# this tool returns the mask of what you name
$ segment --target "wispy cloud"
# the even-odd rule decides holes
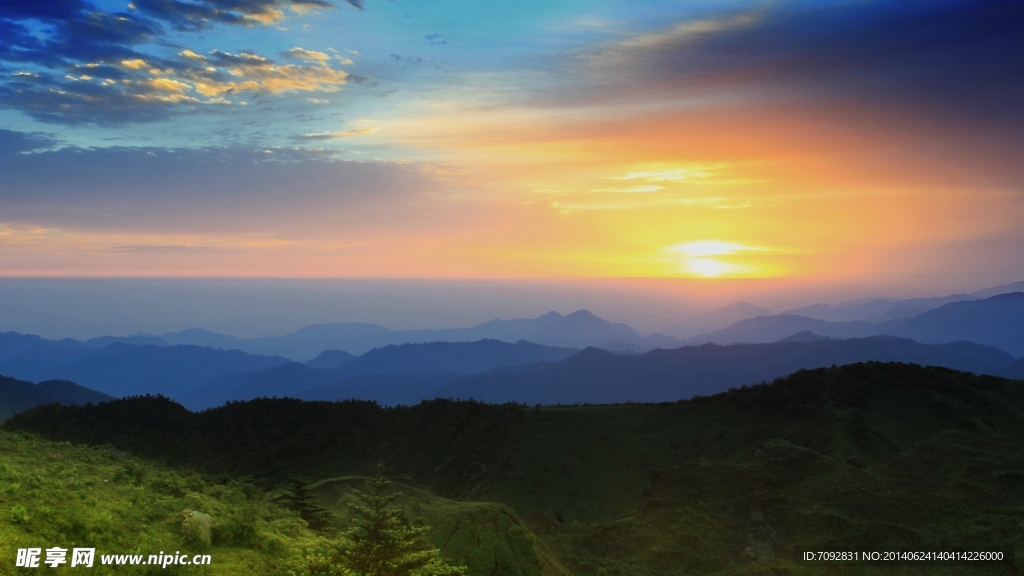
[[[366,134],[374,132],[378,129],[375,128],[361,128],[357,129],[353,129],[340,131],[316,133],[305,134],[298,137],[301,140],[310,140],[314,141],[321,140],[330,140],[344,138]]]
[[[122,252],[146,254],[187,254],[207,252],[216,252],[223,251],[225,247],[217,246],[168,245],[114,245],[106,249],[115,252]]]
[[[304,49],[300,47],[296,47],[282,53],[284,56],[307,61],[320,62],[324,62],[331,59],[331,56],[324,52],[313,51]]]

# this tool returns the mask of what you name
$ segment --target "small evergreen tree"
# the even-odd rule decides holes
[[[334,514],[327,508],[319,504],[310,487],[310,482],[302,477],[292,476],[289,480],[289,485],[284,495],[292,509],[297,511],[313,530],[322,530],[330,526],[334,518]]]
[[[429,545],[423,538],[430,528],[411,526],[405,517],[403,510],[388,508],[401,496],[400,492],[385,493],[391,483],[383,474],[383,464],[379,464],[376,478],[367,481],[369,492],[353,491],[358,502],[349,506],[353,519],[353,526],[343,534],[347,544],[339,550],[339,559],[346,576],[463,576],[467,568],[448,564],[440,558],[440,550]]]

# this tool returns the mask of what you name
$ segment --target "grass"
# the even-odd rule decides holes
[[[315,542],[317,537],[296,514],[268,502],[261,491],[252,485],[225,478],[216,479],[191,472],[173,470],[111,450],[51,442],[20,433],[0,432],[0,564],[0,574],[21,573],[22,569],[13,567],[17,548],[96,547],[95,565],[88,573],[107,574],[116,572],[112,567],[100,566],[100,554],[150,554],[182,552],[212,555],[211,565],[199,567],[118,566],[117,574],[285,574],[294,561],[294,551]],[[181,530],[181,513],[187,509],[209,513],[213,519],[211,544],[190,540]],[[81,570],[64,565],[55,572]]]
[[[94,547],[97,555],[91,573],[147,574],[304,575],[304,557],[311,551],[324,550],[347,522],[352,488],[363,488],[363,477],[334,478],[316,483],[313,491],[338,514],[332,528],[322,532],[313,532],[298,514],[275,502],[279,493],[266,493],[255,485],[223,475],[215,476],[171,468],[106,447],[73,446],[66,442],[47,441],[30,434],[0,430],[0,574],[20,573],[13,563],[18,548]],[[471,575],[504,574],[511,576],[569,576],[509,508],[498,504],[454,502],[413,486],[401,486],[405,494],[401,502],[411,520],[431,526],[429,541],[441,549],[444,557],[469,566]],[[212,564],[200,567],[100,566],[100,555],[177,553],[212,555]],[[182,515],[188,509],[213,517],[208,544],[183,529]],[[74,570],[67,565],[55,570],[59,573]]]

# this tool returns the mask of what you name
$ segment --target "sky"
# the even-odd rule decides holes
[[[1024,279],[1024,5],[1017,1],[708,1],[228,0],[0,0],[0,277],[345,278],[496,280],[555,279],[659,279],[709,282],[700,289],[713,292],[730,281],[771,281],[773,286],[854,285],[902,291],[975,289]]]

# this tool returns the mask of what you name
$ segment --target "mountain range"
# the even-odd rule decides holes
[[[898,361],[941,366],[980,373],[1024,377],[1019,357],[1024,356],[1024,291],[951,302],[913,316],[872,323],[864,320],[832,321],[793,314],[778,314],[742,319],[722,329],[681,340],[658,334],[645,336],[623,324],[608,322],[584,310],[565,315],[553,312],[531,319],[495,320],[469,328],[392,331],[376,325],[353,323],[314,325],[284,336],[244,339],[197,329],[162,335],[53,340],[11,332],[0,334],[0,374],[31,382],[66,380],[110,396],[165,394],[195,409],[263,396],[287,396],[322,399],[357,397],[395,405],[441,396],[536,403],[605,402],[671,400],[783,376],[794,370],[860,361]],[[737,303],[705,318],[709,324],[763,310],[749,303]],[[292,354],[258,354],[259,350],[288,352]],[[396,344],[388,340],[404,340],[431,340]],[[305,364],[293,361],[296,356],[309,359]]]
[[[584,309],[565,315],[553,311],[531,319],[494,320],[466,328],[401,330],[393,331],[378,325],[353,322],[310,325],[287,335],[252,338],[241,338],[199,329],[191,329],[157,336],[138,335],[134,338],[156,338],[168,345],[194,345],[225,349],[236,349],[254,354],[283,356],[296,361],[308,361],[326,350],[340,350],[358,355],[375,348],[395,344],[441,342],[471,342],[483,339],[492,339],[508,342],[527,341],[549,346],[579,348],[605,345],[612,342],[646,346],[649,339],[625,324],[606,321]]]
[[[1013,292],[975,300],[952,302],[912,317],[873,323],[861,320],[834,322],[792,314],[782,314],[744,319],[720,330],[685,339],[684,344],[700,344],[710,342],[721,344],[773,342],[798,332],[809,331],[819,335],[837,338],[858,338],[877,335],[888,335],[904,337],[925,343],[945,343],[965,340],[997,347],[1017,357],[1024,355],[1024,292]]]
[[[432,397],[428,392],[459,377],[501,367],[560,361],[578,353],[576,349],[543,346],[522,340],[513,344],[490,339],[473,342],[438,342],[419,344],[391,345],[374,349],[331,368],[319,368],[323,361],[320,356],[306,364],[288,363],[259,371],[227,373],[204,384],[191,392],[176,397],[189,408],[198,409],[216,406],[226,401],[278,396],[307,397],[304,393],[312,388],[310,399],[328,399],[336,389],[340,397],[363,397],[367,394],[378,394],[374,398],[388,404],[415,402]],[[335,385],[344,380],[349,386]]]
[[[856,339],[830,339],[804,333],[782,342],[766,344],[707,345],[655,350],[639,355],[625,355],[591,347],[579,352],[546,348],[523,342],[513,345],[496,342],[413,344],[375,350],[333,370],[321,370],[293,363],[251,373],[225,375],[175,399],[192,409],[207,409],[231,400],[246,400],[259,397],[292,397],[309,400],[369,399],[384,405],[412,404],[435,398],[474,399],[493,403],[560,404],[674,401],[774,379],[801,370],[866,361],[898,361],[994,375],[1002,373],[1016,361],[1000,349],[968,342],[928,345],[886,335]],[[536,356],[547,355],[543,361],[459,373],[460,366],[449,358],[472,355],[474,349],[500,346],[536,347]],[[429,354],[438,359],[431,365],[414,361]]]
[[[832,304],[819,303],[783,310],[777,314],[799,316],[832,322],[862,321],[872,323],[880,323],[903,318],[909,318],[954,302],[984,299],[1001,294],[1024,291],[1024,282],[1016,282],[965,294],[955,294],[942,297],[907,298],[872,297]],[[747,302],[736,302],[712,312],[693,317],[662,330],[665,334],[682,339],[686,339],[723,329],[734,323],[751,318],[775,315],[772,311]]]
[[[625,324],[606,321],[583,309],[564,316],[553,311],[534,318],[497,319],[466,328],[401,330],[390,330],[379,325],[354,322],[315,324],[285,335],[243,338],[196,328],[156,336],[142,333],[121,337],[105,336],[82,341],[67,339],[57,341],[12,333],[0,334],[0,369],[32,347],[60,348],[60,352],[34,352],[36,367],[44,371],[56,364],[68,364],[112,343],[161,346],[190,345],[241,351],[260,356],[278,356],[304,363],[329,350],[355,355],[391,344],[439,342],[471,342],[489,338],[511,343],[523,340],[543,345],[581,349],[590,346],[626,352],[637,352],[702,343],[768,343],[807,330],[820,335],[843,338],[888,334],[909,337],[925,342],[950,342],[961,338],[999,346],[1016,356],[1024,353],[1024,339],[1008,327],[991,328],[986,322],[998,324],[1004,318],[1001,312],[974,305],[989,298],[1024,289],[1024,281],[969,294],[913,299],[873,298],[835,304],[815,304],[777,313],[747,302],[737,302],[670,327],[662,334],[644,335]],[[910,320],[916,317],[936,319],[931,327]],[[321,358],[318,367],[330,368],[338,362]],[[33,361],[22,357],[18,370],[24,372]],[[957,324],[967,319],[976,325],[962,330]],[[1011,324],[1020,311],[1008,310]]]
[[[770,381],[797,371],[866,361],[899,362],[936,366],[983,374],[999,374],[1015,362],[1013,357],[996,348],[968,342],[928,345],[888,335],[865,338],[778,342],[769,344],[706,345],[654,350],[641,355],[619,355],[591,347],[561,362],[511,367],[468,376],[440,389],[437,394],[442,397],[480,400],[493,403],[560,404],[641,402],[664,402],[717,393],[730,388]]]

